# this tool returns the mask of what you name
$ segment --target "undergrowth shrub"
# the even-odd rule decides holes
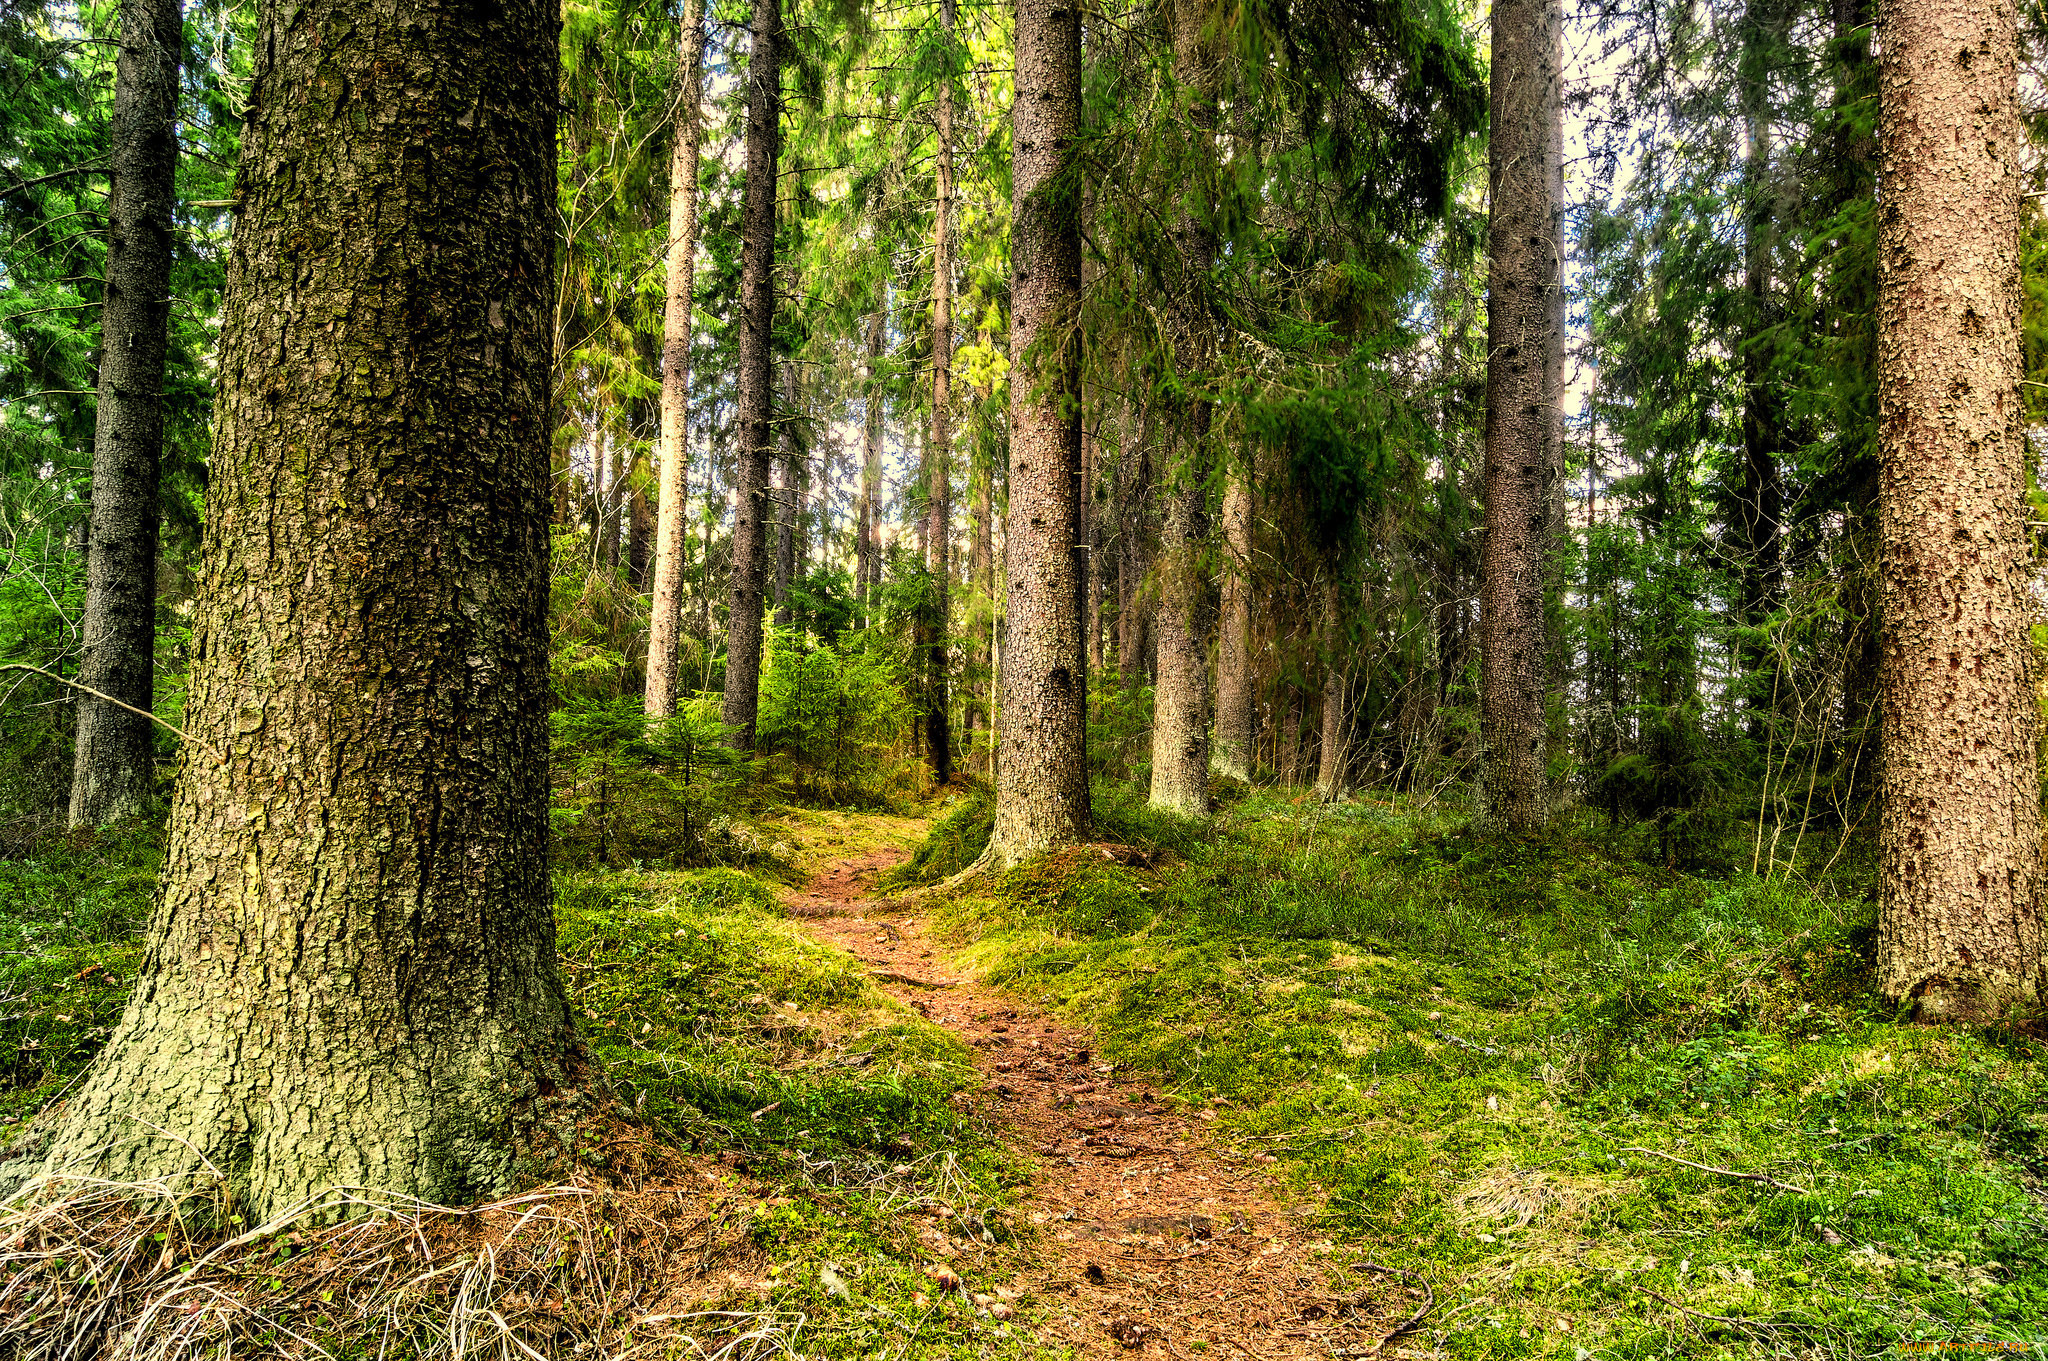
[[[894,643],[875,630],[844,632],[838,645],[811,645],[797,633],[773,631],[761,674],[757,747],[771,758],[765,772],[784,792],[801,801],[887,809],[914,792],[920,778],[911,745],[917,715],[905,694],[905,664]]]
[[[765,865],[772,854],[739,816],[740,787],[746,772],[745,760],[731,749],[713,697],[684,701],[670,718],[654,723],[645,716],[639,696],[609,699],[572,697],[551,714],[553,744],[551,820],[556,863],[568,866],[647,864],[674,867],[712,865]]]

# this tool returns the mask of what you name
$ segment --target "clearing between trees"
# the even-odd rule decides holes
[[[1417,801],[1322,803],[1295,790],[1242,790],[1206,823],[1151,812],[1130,792],[1099,788],[1099,841],[955,889],[932,888],[978,856],[992,824],[985,794],[958,794],[919,817],[782,807],[720,832],[739,868],[562,870],[555,895],[563,974],[577,1020],[617,1102],[563,1150],[548,1185],[467,1211],[395,1203],[339,1226],[232,1224],[229,1236],[137,1214],[130,1186],[0,1225],[0,1351],[11,1356],[378,1356],[838,1358],[1870,1356],[1942,1339],[2032,1344],[2048,1311],[2048,1237],[2042,1189],[2043,1044],[2024,1028],[1934,1029],[1875,1009],[1868,902],[1779,878],[1681,873],[1646,865],[1634,843],[1589,829],[1518,847],[1471,833],[1462,814]],[[5,866],[10,1128],[64,1090],[105,1037],[134,974],[152,846],[86,839]]]

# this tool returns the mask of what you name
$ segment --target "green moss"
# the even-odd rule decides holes
[[[141,957],[142,933],[147,924],[162,845],[155,828],[132,827],[100,834],[80,833],[46,841],[23,859],[0,859],[0,1143],[11,1141],[12,1130],[70,1083],[100,1050],[120,1016]]]
[[[616,1089],[673,1141],[701,1150],[719,1150],[778,1193],[752,1215],[748,1235],[771,1261],[765,1300],[743,1304],[804,1315],[804,1355],[859,1359],[914,1336],[921,1358],[1026,1356],[1025,1336],[959,1297],[941,1294],[925,1272],[937,1226],[973,1223],[997,1244],[1012,1236],[1017,1165],[979,1122],[964,1114],[954,1099],[975,1076],[969,1053],[954,1037],[879,991],[850,956],[814,943],[780,912],[772,887],[746,873],[713,870],[564,877],[558,881],[559,951],[577,1015]],[[852,836],[858,853],[867,841],[821,812],[794,814],[805,842]],[[972,1279],[965,1257],[952,1265]]]
[[[2038,1340],[2048,1319],[2048,1217],[2038,1196],[2048,1118],[2044,1046],[2016,1034],[1898,1027],[1870,989],[1871,908],[1859,883],[1815,889],[1750,877],[1704,880],[1644,864],[1625,842],[1585,833],[1517,847],[1472,834],[1457,816],[1368,801],[1327,808],[1254,792],[1206,828],[1170,823],[1162,869],[1133,871],[1085,854],[1057,856],[971,890],[946,908],[946,927],[996,980],[1033,992],[1100,1031],[1106,1055],[1159,1071],[1182,1100],[1215,1106],[1220,1137],[1279,1156],[1279,1172],[1320,1205],[1323,1230],[1384,1262],[1428,1273],[1441,1299],[1440,1346],[1456,1357],[1802,1355],[1811,1347],[1870,1355],[1915,1339]],[[1773,1178],[1780,1186],[1693,1169],[1656,1154]],[[1145,824],[1113,808],[1124,839],[1146,845]],[[1649,1292],[1731,1321],[1715,1324],[1659,1303]]]

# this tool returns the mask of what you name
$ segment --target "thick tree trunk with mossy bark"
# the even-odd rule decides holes
[[[758,709],[766,571],[772,513],[768,472],[774,451],[772,424],[773,370],[771,343],[775,304],[773,275],[779,155],[781,0],[755,0],[747,75],[746,168],[741,207],[742,265],[736,415],[738,448],[725,685],[720,714],[739,750],[752,750]]]
[[[1084,648],[1077,592],[1080,456],[1078,335],[1081,249],[1076,204],[1062,198],[1074,154],[1080,108],[1080,14],[1067,0],[1019,0],[1016,11],[1016,93],[1013,116],[1012,375],[1009,501],[1005,545],[1007,623],[1000,660],[1002,702],[991,862],[1005,866],[1084,836],[1091,821],[1086,760]]]
[[[72,827],[101,826],[138,814],[150,800],[154,771],[153,691],[160,464],[163,444],[163,386],[167,359],[182,18],[179,0],[126,0],[120,7],[121,32],[112,123],[107,255],[93,468],[80,682],[134,708],[127,709],[83,693],[78,699],[69,822]]]
[[[1527,836],[1547,823],[1545,689],[1550,671],[1544,589],[1550,552],[1551,486],[1563,429],[1552,367],[1559,363],[1557,291],[1561,285],[1561,215],[1551,185],[1562,69],[1554,0],[1496,0],[1492,20],[1488,345],[1485,450],[1485,525],[1481,588],[1483,773],[1489,816],[1508,833]]]
[[[160,893],[135,991],[103,1054],[10,1175],[76,1174],[204,1192],[214,1167],[251,1225],[342,1185],[460,1205],[513,1187],[537,1129],[580,1081],[581,1060],[556,966],[547,854],[549,362],[557,38],[554,6],[529,0],[471,9],[406,9],[381,0],[311,0],[265,7],[242,157],[219,370],[223,376],[185,722],[191,734],[176,787]]]
[[[680,29],[675,134],[670,173],[670,198],[660,404],[661,442],[657,520],[645,709],[648,718],[659,721],[674,713],[680,684],[676,661],[681,633],[689,465],[688,396],[693,318],[694,266],[698,236],[697,181],[701,144],[702,58],[704,27],[703,0],[684,0]]]
[[[2016,82],[2017,15],[2011,0],[1889,0],[1880,8],[1881,209],[1879,219],[1879,358],[1883,639],[1879,987],[1924,1020],[1984,1021],[2040,993],[2044,985],[2040,786],[2036,744],[2041,722],[2030,680],[2029,597],[2032,557],[2024,525],[2024,408],[2020,398],[2019,184],[2021,143]]]
[[[1225,778],[1248,782],[1253,774],[1255,725],[1251,629],[1252,494],[1250,484],[1249,449],[1227,470],[1222,507],[1222,531],[1226,558],[1218,644],[1216,712],[1212,762],[1215,771]]]
[[[1175,367],[1183,389],[1171,408],[1172,452],[1162,492],[1165,514],[1158,571],[1159,607],[1155,620],[1157,658],[1150,805],[1194,817],[1210,812],[1208,786],[1210,730],[1208,639],[1210,630],[1208,478],[1211,436],[1211,404],[1192,392],[1213,360],[1216,330],[1209,313],[1207,287],[1217,245],[1191,184],[1174,229],[1179,276],[1170,312]],[[1208,51],[1203,32],[1210,13],[1202,0],[1174,0],[1174,75],[1187,94],[1188,159],[1192,181],[1206,182],[1213,153],[1213,54]]]

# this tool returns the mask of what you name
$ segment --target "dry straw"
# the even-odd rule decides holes
[[[623,1361],[639,1357],[731,1361],[791,1357],[805,1318],[782,1310],[714,1307],[731,1272],[756,1265],[742,1197],[689,1163],[635,1139],[622,1155],[611,1140],[605,1179],[585,1175],[470,1209],[453,1209],[365,1188],[339,1187],[232,1237],[200,1227],[229,1221],[225,1182],[210,1170],[195,1184],[119,1183],[73,1174],[39,1178],[0,1210],[0,1355],[25,1361],[194,1361],[200,1358],[418,1358],[422,1361]]]

